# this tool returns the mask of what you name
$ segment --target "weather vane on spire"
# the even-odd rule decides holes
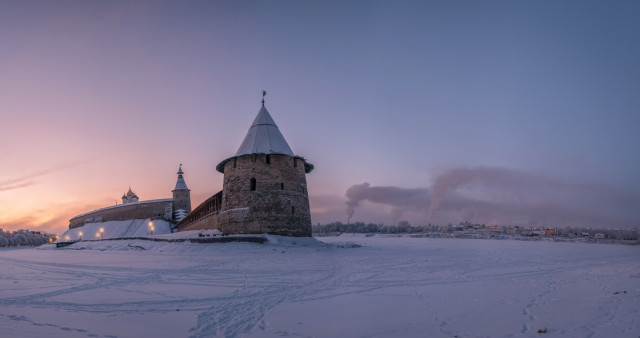
[[[266,90],[263,90],[262,99],[262,103],[264,106],[265,99],[264,101],[264,97],[265,97],[267,93]]]

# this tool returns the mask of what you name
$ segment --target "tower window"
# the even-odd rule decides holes
[[[281,183],[280,186],[281,190],[284,190],[284,183]]]
[[[256,180],[255,178],[251,178],[250,181],[250,191],[255,191],[256,189]]]
[[[234,158],[233,163],[233,168],[235,169],[237,165],[237,160],[238,159]]]
[[[266,164],[270,164],[271,160],[270,162],[270,155],[266,155]]]
[[[294,167],[297,167],[297,158],[294,158]]]
[[[291,209],[291,214],[293,215],[295,212],[295,206],[292,206]]]

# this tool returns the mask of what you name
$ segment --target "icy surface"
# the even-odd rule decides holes
[[[157,242],[141,240],[81,242],[59,250],[50,245],[36,249],[0,250],[0,327],[4,336],[37,337],[81,337],[92,336],[149,337],[222,336],[273,337],[292,336],[343,337],[541,337],[537,330],[546,329],[549,337],[638,337],[640,333],[640,249],[632,246],[570,243],[348,236],[318,239],[268,236],[268,244],[240,243],[210,244]],[[197,236],[199,231],[180,235]],[[177,233],[160,237],[176,237]]]

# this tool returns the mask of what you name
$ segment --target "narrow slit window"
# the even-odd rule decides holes
[[[293,206],[292,205],[291,210],[292,216],[295,212],[295,206]]]
[[[297,167],[297,158],[294,158],[294,167]]]
[[[266,164],[270,164],[271,160],[270,162],[270,155],[266,155]]]
[[[255,178],[251,178],[250,181],[250,191],[255,191],[256,189],[256,180]]]
[[[284,190],[284,183],[281,183],[280,186],[281,190]]]

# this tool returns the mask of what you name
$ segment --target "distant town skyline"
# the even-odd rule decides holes
[[[110,2],[62,1],[39,2],[0,1],[0,118],[3,127],[0,136],[0,228],[63,232],[73,215],[114,204],[130,186],[142,200],[170,197],[180,162],[195,206],[222,188],[222,175],[214,170],[217,163],[234,155],[260,107],[263,89],[267,91],[266,106],[294,152],[315,165],[315,170],[307,176],[313,223],[356,221],[386,223],[408,220],[412,225],[461,221],[558,225],[597,224],[605,227],[640,226],[640,158],[638,154],[640,115],[640,21],[640,3],[633,1],[597,2],[420,1],[236,2]]]

